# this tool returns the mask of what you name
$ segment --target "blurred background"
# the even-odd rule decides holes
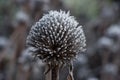
[[[75,80],[120,80],[120,0],[0,0],[0,80],[44,80],[44,73],[45,65],[41,62],[40,61],[34,62],[32,56],[29,56],[33,53],[29,52],[29,50],[25,45],[25,43],[26,37],[32,25],[37,21],[43,16],[43,13],[47,13],[50,10],[60,10],[70,11],[71,15],[75,16],[79,23],[83,26],[87,40],[87,52],[83,53],[78,56],[77,60],[74,61],[74,76]],[[69,68],[65,67],[60,71],[60,80],[66,80],[66,77],[68,73],[68,69]]]

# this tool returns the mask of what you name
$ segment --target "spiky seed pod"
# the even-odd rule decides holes
[[[70,62],[77,54],[83,51],[84,51],[86,45],[86,41],[85,36],[83,31],[82,26],[78,26],[78,22],[75,20],[73,16],[70,16],[69,12],[59,11],[61,12],[55,11],[50,11],[49,13],[44,15],[35,25],[33,25],[27,38],[27,45],[31,47],[33,47],[37,50],[34,50],[34,54],[38,56],[42,61],[50,64],[52,62],[57,64]]]

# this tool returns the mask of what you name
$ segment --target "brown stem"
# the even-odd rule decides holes
[[[54,66],[51,71],[52,75],[51,79],[52,78],[51,80],[59,80],[59,65],[54,65]]]

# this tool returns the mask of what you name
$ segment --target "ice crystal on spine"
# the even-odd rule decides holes
[[[78,26],[78,22],[75,20],[73,16],[70,16],[69,12],[59,11],[51,11],[47,14],[46,14],[34,25],[32,27],[27,38],[27,45],[36,49],[37,50],[33,51],[35,55],[39,58],[44,62],[50,63],[52,62],[61,63],[65,63],[70,61],[79,53],[83,51],[84,51],[86,45],[86,41],[85,36],[83,31],[82,26]]]

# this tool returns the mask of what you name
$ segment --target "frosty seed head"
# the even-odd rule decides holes
[[[32,27],[27,38],[27,44],[29,47],[33,47],[36,49],[32,52],[36,55],[44,62],[49,63],[53,62],[58,63],[65,63],[70,61],[79,53],[84,51],[85,50],[86,42],[85,36],[83,31],[82,26],[78,26],[78,22],[75,20],[73,16],[70,16],[69,12],[59,11],[61,12],[55,11],[51,11],[47,14],[46,14],[34,25]]]

